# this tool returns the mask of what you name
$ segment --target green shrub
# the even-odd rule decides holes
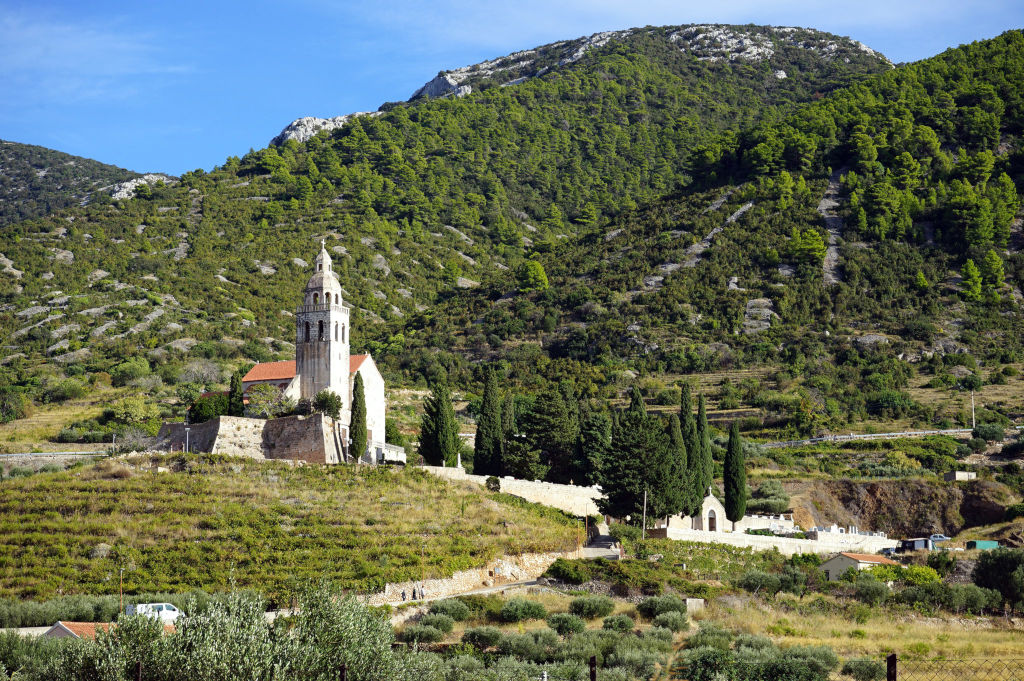
[[[502,621],[509,622],[517,622],[525,620],[538,619],[546,618],[547,614],[545,607],[541,603],[521,598],[512,598],[505,603],[500,612],[500,617]]]
[[[581,584],[590,580],[593,578],[593,567],[589,561],[577,559],[570,559],[558,558],[548,569],[545,573],[545,576],[568,583],[575,584]]]
[[[609,529],[609,533],[612,538],[621,543],[625,541],[635,542],[641,539],[642,533],[641,528],[635,526],[622,523],[615,523]]]
[[[592,596],[586,596],[573,599],[569,606],[569,612],[582,618],[587,619],[593,619],[611,614],[614,609],[614,600],[605,596],[596,595]]]
[[[841,674],[852,677],[856,681],[879,681],[886,678],[886,667],[881,661],[869,658],[853,658],[845,662],[841,669]]]
[[[634,621],[629,616],[622,614],[606,617],[603,621],[602,628],[606,630],[621,632],[631,631],[634,627]]]
[[[647,598],[637,606],[637,611],[644,617],[648,619],[653,619],[658,615],[668,612],[678,612],[685,615],[686,611],[686,602],[674,595],[665,595]]]
[[[750,570],[743,575],[739,580],[738,585],[745,590],[751,593],[759,593],[771,596],[778,592],[781,588],[781,581],[778,576],[759,570]]]
[[[687,671],[684,677],[690,681],[722,681],[734,678],[734,656],[730,650],[717,647],[702,646],[698,647],[692,647],[685,654],[684,661]]]
[[[703,648],[714,648],[725,651],[731,648],[734,638],[732,633],[710,622],[702,622],[699,626],[698,631],[689,637],[686,644],[688,648],[696,649]]]
[[[1017,504],[1011,505],[1006,508],[1006,512],[1005,521],[1012,521],[1018,517],[1024,517],[1024,503]]]
[[[421,624],[413,624],[406,627],[402,633],[402,639],[409,643],[433,643],[441,641],[444,637],[444,632],[432,626]]]
[[[548,626],[562,636],[567,636],[579,633],[585,630],[586,626],[584,620],[578,616],[566,613],[556,613],[547,618],[547,622]]]
[[[467,629],[463,634],[462,641],[471,645],[481,650],[496,646],[502,637],[502,631],[496,627],[490,626],[484,626]]]
[[[686,616],[682,613],[675,611],[664,612],[658,615],[653,620],[654,627],[660,627],[665,628],[673,632],[679,632],[688,629],[689,625]]]
[[[429,614],[443,615],[448,617],[455,621],[464,621],[470,616],[470,608],[463,601],[455,599],[446,599],[431,603],[429,610]]]
[[[888,598],[890,591],[886,584],[871,576],[867,575],[861,575],[856,579],[855,586],[855,598],[860,601],[870,606],[877,607]]]
[[[1005,431],[1003,425],[996,423],[984,423],[976,426],[972,432],[972,437],[991,442],[1001,442],[1005,437]]]
[[[418,624],[435,628],[445,634],[451,633],[454,627],[454,620],[450,616],[438,613],[426,614],[419,620]]]

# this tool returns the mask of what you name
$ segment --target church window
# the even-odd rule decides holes
[[[313,304],[318,306],[319,302],[319,295],[318,293],[314,293],[313,298]]]
[[[335,296],[335,304],[338,305],[340,304],[340,298],[339,294],[336,293]]]
[[[339,325],[336,321],[334,331],[334,340],[337,341],[339,340]]]
[[[305,327],[304,342],[310,342],[310,326],[308,322],[306,322]]]
[[[324,330],[324,324],[323,320],[318,320],[318,341],[325,341]]]
[[[346,342],[346,328],[343,324],[341,330],[341,338],[342,342]]]

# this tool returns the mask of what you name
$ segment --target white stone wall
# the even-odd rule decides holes
[[[362,363],[357,372],[363,380],[367,414],[368,443],[385,442],[385,424],[386,404],[385,385],[384,380],[374,362],[372,356],[368,356]],[[354,374],[350,383],[348,404],[352,404],[352,392],[354,388]],[[351,421],[351,415],[347,422]]]
[[[842,552],[876,553],[885,548],[895,548],[898,544],[897,540],[865,535],[842,535],[833,538],[813,540],[734,533],[711,532],[670,527],[662,530],[649,530],[648,535],[676,540],[709,543],[719,543],[762,550],[778,549],[783,555],[790,556],[795,554],[812,553],[820,554]]]
[[[599,486],[587,487],[546,482],[521,480],[509,477],[504,477],[500,479],[502,492],[517,496],[529,501],[545,505],[562,510],[573,515],[600,515],[596,501],[604,496]],[[463,468],[423,466],[424,470],[450,480],[466,480],[484,487],[488,476],[470,475]]]

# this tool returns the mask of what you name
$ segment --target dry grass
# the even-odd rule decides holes
[[[129,394],[129,388],[106,388],[91,391],[87,397],[59,404],[41,405],[35,408],[34,413],[29,417],[0,425],[0,453],[7,451],[89,451],[99,449],[100,445],[59,443],[52,441],[63,428],[73,422],[97,417],[108,407]]]

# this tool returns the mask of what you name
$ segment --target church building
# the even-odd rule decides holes
[[[321,240],[321,249],[316,259],[313,272],[304,289],[302,301],[296,311],[296,360],[256,364],[243,378],[243,391],[247,392],[257,384],[269,384],[282,390],[285,396],[297,400],[312,400],[320,390],[329,390],[340,396],[342,403],[339,424],[342,441],[349,442],[355,376],[360,375],[363,381],[367,416],[367,439],[370,453],[383,448],[385,441],[385,387],[383,379],[370,354],[350,355],[350,307],[343,304],[341,286],[333,270],[332,260]],[[362,458],[364,453],[353,453],[354,458]]]

